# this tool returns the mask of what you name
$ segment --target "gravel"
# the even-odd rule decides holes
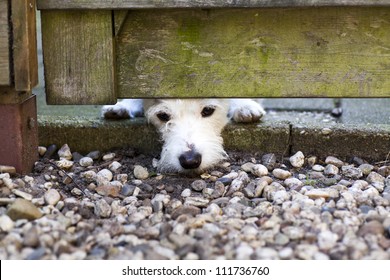
[[[369,162],[356,158],[346,161],[333,156],[322,158],[298,152],[285,159],[270,153],[262,155],[230,152],[228,161],[200,175],[189,176],[159,174],[153,163],[157,161],[151,156],[139,154],[131,149],[124,149],[107,152],[93,151],[85,155],[72,151],[68,145],[63,145],[58,151],[56,146],[39,147],[40,160],[36,164],[33,172],[25,176],[15,174],[12,167],[3,168],[0,177],[0,259],[241,259],[390,259],[390,162],[385,160],[379,163]]]

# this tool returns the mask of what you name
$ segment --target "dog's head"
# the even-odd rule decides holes
[[[220,133],[229,120],[227,116],[229,104],[228,100],[218,99],[190,99],[186,100],[168,99],[162,100],[146,100],[144,104],[145,114],[149,122],[156,126],[162,137],[163,145],[159,167],[160,172],[195,172],[199,173],[226,158],[226,154],[223,148],[223,140]]]

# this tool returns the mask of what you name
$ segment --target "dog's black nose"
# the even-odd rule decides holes
[[[179,157],[179,161],[181,165],[184,169],[194,169],[199,167],[201,163],[202,159],[202,158],[201,154],[193,150],[191,150],[189,151],[184,153]]]

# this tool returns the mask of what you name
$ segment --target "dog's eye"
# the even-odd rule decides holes
[[[207,117],[211,116],[214,112],[215,111],[215,107],[209,106],[205,106],[207,107],[204,107],[201,113],[202,117]]]
[[[164,112],[160,112],[156,114],[158,115],[157,116],[160,121],[164,122],[168,122],[170,119],[170,115]]]

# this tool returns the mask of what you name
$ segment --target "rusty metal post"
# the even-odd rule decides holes
[[[4,105],[0,104],[0,165],[7,165],[14,166],[17,172],[23,174],[31,172],[35,162],[38,158],[38,153],[37,149],[38,145],[36,97],[32,96],[18,104],[8,104]]]

